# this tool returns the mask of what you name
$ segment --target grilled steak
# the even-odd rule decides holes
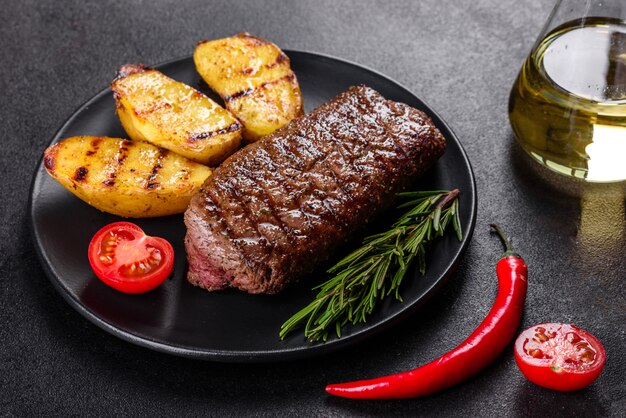
[[[189,264],[188,281],[211,291],[233,286],[251,293],[275,293],[328,258],[330,252],[392,202],[394,195],[431,166],[445,150],[445,139],[425,114],[407,105],[387,100],[370,87],[352,87],[317,109],[234,154],[215,170],[192,200],[185,214],[187,233],[185,241]]]

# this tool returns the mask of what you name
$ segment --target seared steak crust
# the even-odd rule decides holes
[[[193,199],[184,217],[187,228],[186,245],[189,264],[188,281],[211,291],[232,286],[251,293],[275,293],[328,258],[330,252],[392,202],[394,195],[431,166],[445,150],[445,139],[425,114],[407,105],[387,100],[373,89],[362,86],[352,87],[317,109],[234,154],[216,169]]]

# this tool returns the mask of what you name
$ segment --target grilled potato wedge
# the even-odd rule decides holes
[[[200,41],[194,52],[194,62],[198,72],[212,90],[219,94],[225,102],[226,108],[234,114],[244,126],[243,137],[247,142],[253,142],[285,125],[293,119],[303,114],[302,96],[297,79],[290,67],[290,60],[275,44],[245,33],[241,33],[231,37],[212,41]]]
[[[217,165],[237,149],[241,141],[241,124],[226,110],[200,92],[187,85],[176,81],[155,70],[138,65],[125,65],[118,70],[118,77],[111,84],[117,106],[117,113],[130,139],[146,141],[158,146],[168,149],[197,162],[211,166]]]
[[[44,165],[49,174],[68,190],[87,203],[105,212],[125,217],[154,217],[184,212],[192,196],[211,174],[211,169],[167,150],[147,143],[107,137],[79,136],[65,139],[49,147],[44,154]]]

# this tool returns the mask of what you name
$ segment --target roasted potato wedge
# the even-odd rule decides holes
[[[117,113],[125,130],[131,139],[145,141],[170,150],[195,161],[212,166],[216,165],[238,149],[241,141],[241,124],[226,110],[200,92],[187,85],[174,80],[155,70],[138,65],[124,65],[118,72],[118,76],[111,85],[117,105]]]
[[[125,217],[154,217],[184,212],[192,196],[211,174],[211,169],[167,150],[147,143],[107,137],[79,136],[65,139],[49,147],[44,154],[44,165],[49,174],[68,190],[87,203],[105,212]]]
[[[208,86],[221,96],[227,108],[240,120],[244,127],[243,138],[248,142],[253,142],[285,125],[293,119],[303,114],[302,96],[297,79],[290,67],[290,60],[275,44],[246,33],[241,33],[231,37],[212,41],[200,41],[194,52],[194,62],[197,70]]]

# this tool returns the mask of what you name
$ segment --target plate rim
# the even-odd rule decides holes
[[[282,49],[287,55],[300,54],[319,59],[323,58],[358,68],[399,87],[411,95],[425,106],[425,112],[434,120],[437,127],[444,127],[451,134],[451,138],[459,148],[464,164],[468,169],[471,188],[470,196],[472,203],[469,209],[469,225],[465,226],[462,240],[458,248],[448,262],[443,272],[425,291],[423,296],[406,305],[394,315],[381,318],[376,325],[362,329],[344,337],[335,339],[325,343],[314,343],[306,342],[307,345],[282,349],[256,350],[237,350],[201,349],[172,344],[166,344],[144,336],[140,336],[119,328],[88,309],[64,286],[52,269],[50,261],[44,253],[40,235],[36,230],[34,200],[35,188],[42,172],[43,156],[39,161],[34,170],[30,185],[28,202],[29,230],[41,267],[54,287],[64,300],[90,322],[108,333],[133,344],[163,353],[189,358],[223,362],[242,363],[280,362],[332,353],[372,337],[388,329],[414,313],[439,291],[455,272],[472,239],[477,217],[477,189],[475,175],[468,155],[458,137],[446,121],[427,103],[402,84],[387,76],[368,67],[349,60],[322,53],[305,50]],[[93,103],[112,92],[109,85],[78,106],[54,133],[51,140],[46,143],[47,147],[58,141],[60,133],[66,129],[79,115]],[[184,55],[150,66],[152,68],[159,69],[183,61],[192,59],[192,55]]]

